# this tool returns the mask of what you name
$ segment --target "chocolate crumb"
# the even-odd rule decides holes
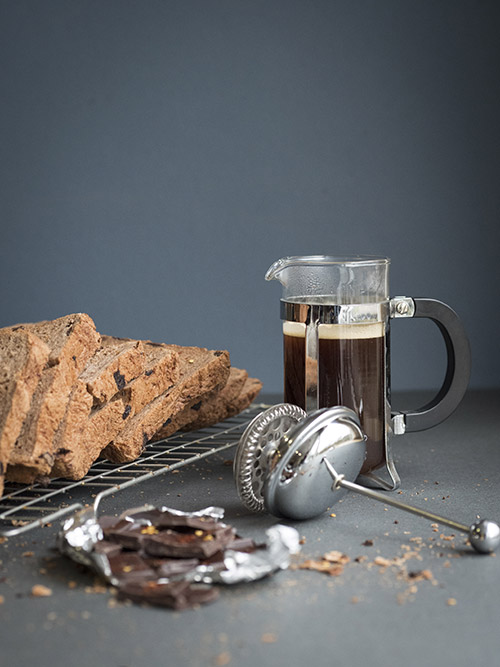
[[[131,406],[128,404],[125,408],[125,409],[122,415],[122,419],[124,420],[130,415],[131,411]]]
[[[362,543],[362,546],[370,547],[373,546],[374,542],[372,541],[374,540],[368,539]]]
[[[145,376],[148,377],[152,375],[154,373],[154,369],[150,369],[145,371]]]
[[[118,371],[115,371],[115,373],[113,373],[113,377],[117,386],[118,390],[122,390],[125,386],[126,382],[125,381],[125,376]]]
[[[199,402],[191,406],[191,409],[195,411],[199,411],[202,405],[202,401],[199,401]]]

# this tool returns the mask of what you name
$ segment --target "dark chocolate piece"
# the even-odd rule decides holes
[[[121,545],[105,540],[101,540],[95,544],[94,549],[95,552],[107,556],[109,560],[109,558],[118,554],[121,552]]]
[[[152,562],[158,576],[167,578],[185,574],[196,568],[200,563],[199,559],[177,558],[164,558],[162,559],[149,559],[145,562]]]
[[[196,535],[195,532],[189,533],[182,533],[170,530],[166,530],[154,535],[150,535],[144,536],[142,543],[145,552],[151,556],[164,557],[191,558],[198,558],[202,559],[207,558],[223,548],[225,542],[221,539],[218,539],[211,533],[200,531],[201,535]]]
[[[118,370],[113,373],[113,377],[115,381],[118,390],[122,390],[125,387],[126,383],[125,375],[121,374]]]
[[[149,581],[157,579],[157,575],[154,569],[148,566],[144,559],[135,552],[122,552],[108,556],[108,558],[112,574],[120,581],[120,584],[136,581]]]
[[[215,587],[201,584],[191,584],[185,581],[162,583],[152,581],[148,582],[129,582],[118,588],[118,594],[120,598],[130,599],[137,602],[145,602],[153,605],[164,606],[179,610],[187,609],[197,605],[212,601],[218,597],[219,593]]]

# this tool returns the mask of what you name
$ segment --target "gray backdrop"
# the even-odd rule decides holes
[[[305,253],[380,254],[392,257],[392,293],[440,298],[454,307],[464,320],[473,347],[473,387],[500,385],[499,321],[500,101],[500,3],[495,0],[330,0],[1,0],[0,5],[1,92],[0,235],[1,325],[50,318],[82,310],[92,315],[100,332],[229,350],[234,364],[263,379],[266,392],[281,391],[281,338],[278,305],[281,286],[263,281],[266,268],[280,256]],[[431,388],[439,384],[444,370],[444,347],[432,323],[404,320],[393,325],[393,385],[396,389]]]

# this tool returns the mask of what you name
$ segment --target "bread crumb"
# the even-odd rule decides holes
[[[102,594],[107,592],[107,587],[101,584],[95,584],[92,586],[85,586],[85,593],[90,594]]]
[[[264,643],[275,643],[277,640],[277,635],[273,633],[269,632],[268,633],[264,633],[261,637],[261,642]]]
[[[231,660],[231,656],[229,652],[225,651],[223,651],[214,658],[213,664],[217,667],[222,667],[225,665],[229,664]]]
[[[37,584],[39,585],[34,585],[31,590],[31,595],[34,597],[47,597],[52,595],[52,590],[49,588],[43,585]]]
[[[332,563],[345,564],[350,561],[350,557],[337,550],[333,550],[328,552],[323,555],[323,559],[327,561]]]
[[[448,598],[446,604],[449,606],[456,606],[457,602],[457,600],[456,599],[451,597],[452,598]]]
[[[359,556],[355,557],[354,561],[357,563],[362,563],[367,561],[368,559],[368,557],[363,555],[361,556]]]
[[[309,559],[298,565],[298,569],[304,569],[313,570],[325,573],[331,576],[339,576],[343,571],[343,565],[339,564],[332,563],[324,559],[319,560],[315,560]]]
[[[5,600],[4,596],[2,595],[0,595],[0,605],[3,604],[4,604]]]

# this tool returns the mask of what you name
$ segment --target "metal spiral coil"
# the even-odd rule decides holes
[[[240,440],[234,461],[233,468],[234,476],[239,497],[246,508],[255,512],[265,511],[263,491],[264,483],[268,466],[268,462],[276,450],[281,439],[288,431],[307,416],[306,412],[298,406],[284,403],[273,406],[255,417],[247,427]]]

